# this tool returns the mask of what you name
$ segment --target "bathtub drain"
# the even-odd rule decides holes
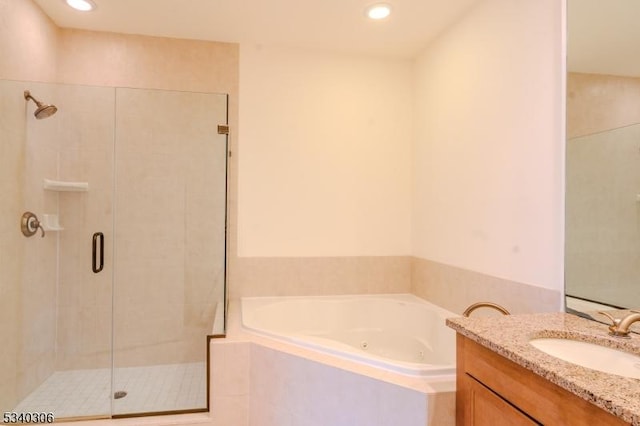
[[[124,398],[127,394],[127,392],[125,391],[116,391],[114,394],[114,399],[119,399]]]
[[[366,341],[362,341],[364,342],[361,342],[361,347],[364,351],[365,350],[368,348],[368,343]]]

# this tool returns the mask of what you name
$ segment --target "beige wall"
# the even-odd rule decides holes
[[[59,36],[59,30],[34,2],[28,1],[0,0],[0,53],[0,79],[7,79],[27,81],[41,81],[46,82],[55,81],[57,69],[57,59]]]
[[[427,47],[411,68],[413,80],[403,82],[406,64],[336,56],[300,50],[250,46],[241,46],[241,138],[238,228],[239,256],[231,286],[231,296],[273,294],[325,293],[329,287],[339,292],[370,292],[377,288],[356,278],[374,272],[368,255],[376,255],[378,274],[385,275],[424,261],[478,273],[479,278],[491,276],[505,285],[524,285],[534,298],[540,287],[553,293],[553,304],[541,303],[544,309],[560,309],[563,284],[563,151],[562,58],[563,4],[552,1],[532,2],[484,1]],[[383,127],[395,117],[412,128],[407,134],[395,121],[394,153],[385,151],[385,138],[370,138],[371,121]],[[413,274],[410,279],[411,288],[422,295],[429,285],[440,285]],[[372,119],[344,122],[344,117],[356,117],[349,108],[359,105]],[[407,270],[402,271],[397,282],[384,288],[405,291]],[[415,256],[409,264],[394,264],[392,258],[408,254]],[[379,93],[389,93],[383,101],[397,113],[377,107]],[[332,271],[348,284],[325,284]],[[480,294],[499,298],[499,285]],[[410,92],[410,110],[404,106],[406,89]],[[361,81],[378,90],[362,90]],[[411,237],[411,247],[407,252],[405,236]],[[411,138],[413,145],[408,153],[406,143]]]
[[[563,25],[563,5],[555,0],[534,1],[489,0],[480,3],[459,22],[444,33],[417,58],[415,70],[416,128],[413,161],[413,255],[418,258],[554,291],[559,296],[553,308],[560,308],[559,295],[563,288],[563,154],[564,147],[562,86],[563,62],[561,47]],[[484,298],[490,299],[500,296],[488,290]]]
[[[408,292],[410,288],[409,246],[410,242],[410,154],[412,125],[411,62],[405,60],[372,58],[301,49],[242,45],[240,59],[241,88],[238,223],[237,229],[238,257],[231,257],[230,297],[269,295],[301,295],[397,292]]]
[[[403,256],[410,253],[410,152],[412,128],[411,61],[349,56],[340,54],[263,46],[241,45],[241,144],[239,166],[238,255],[244,257]]]

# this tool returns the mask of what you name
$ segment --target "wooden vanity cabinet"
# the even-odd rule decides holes
[[[457,338],[457,379],[456,402],[456,426],[488,426],[553,425],[571,426],[576,425],[629,425],[627,423],[607,412],[498,354],[458,333]]]

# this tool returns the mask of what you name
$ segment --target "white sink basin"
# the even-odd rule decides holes
[[[568,339],[558,338],[537,338],[530,340],[529,343],[536,348],[550,355],[568,362],[592,369],[611,374],[632,378],[640,379],[640,356],[592,343]]]

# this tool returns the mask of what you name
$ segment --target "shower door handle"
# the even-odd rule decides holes
[[[104,236],[102,232],[97,232],[93,234],[92,253],[92,271],[97,274],[103,270],[104,262]],[[99,265],[98,262],[97,252],[98,248],[98,239],[99,241],[99,248],[100,252],[99,257]]]

